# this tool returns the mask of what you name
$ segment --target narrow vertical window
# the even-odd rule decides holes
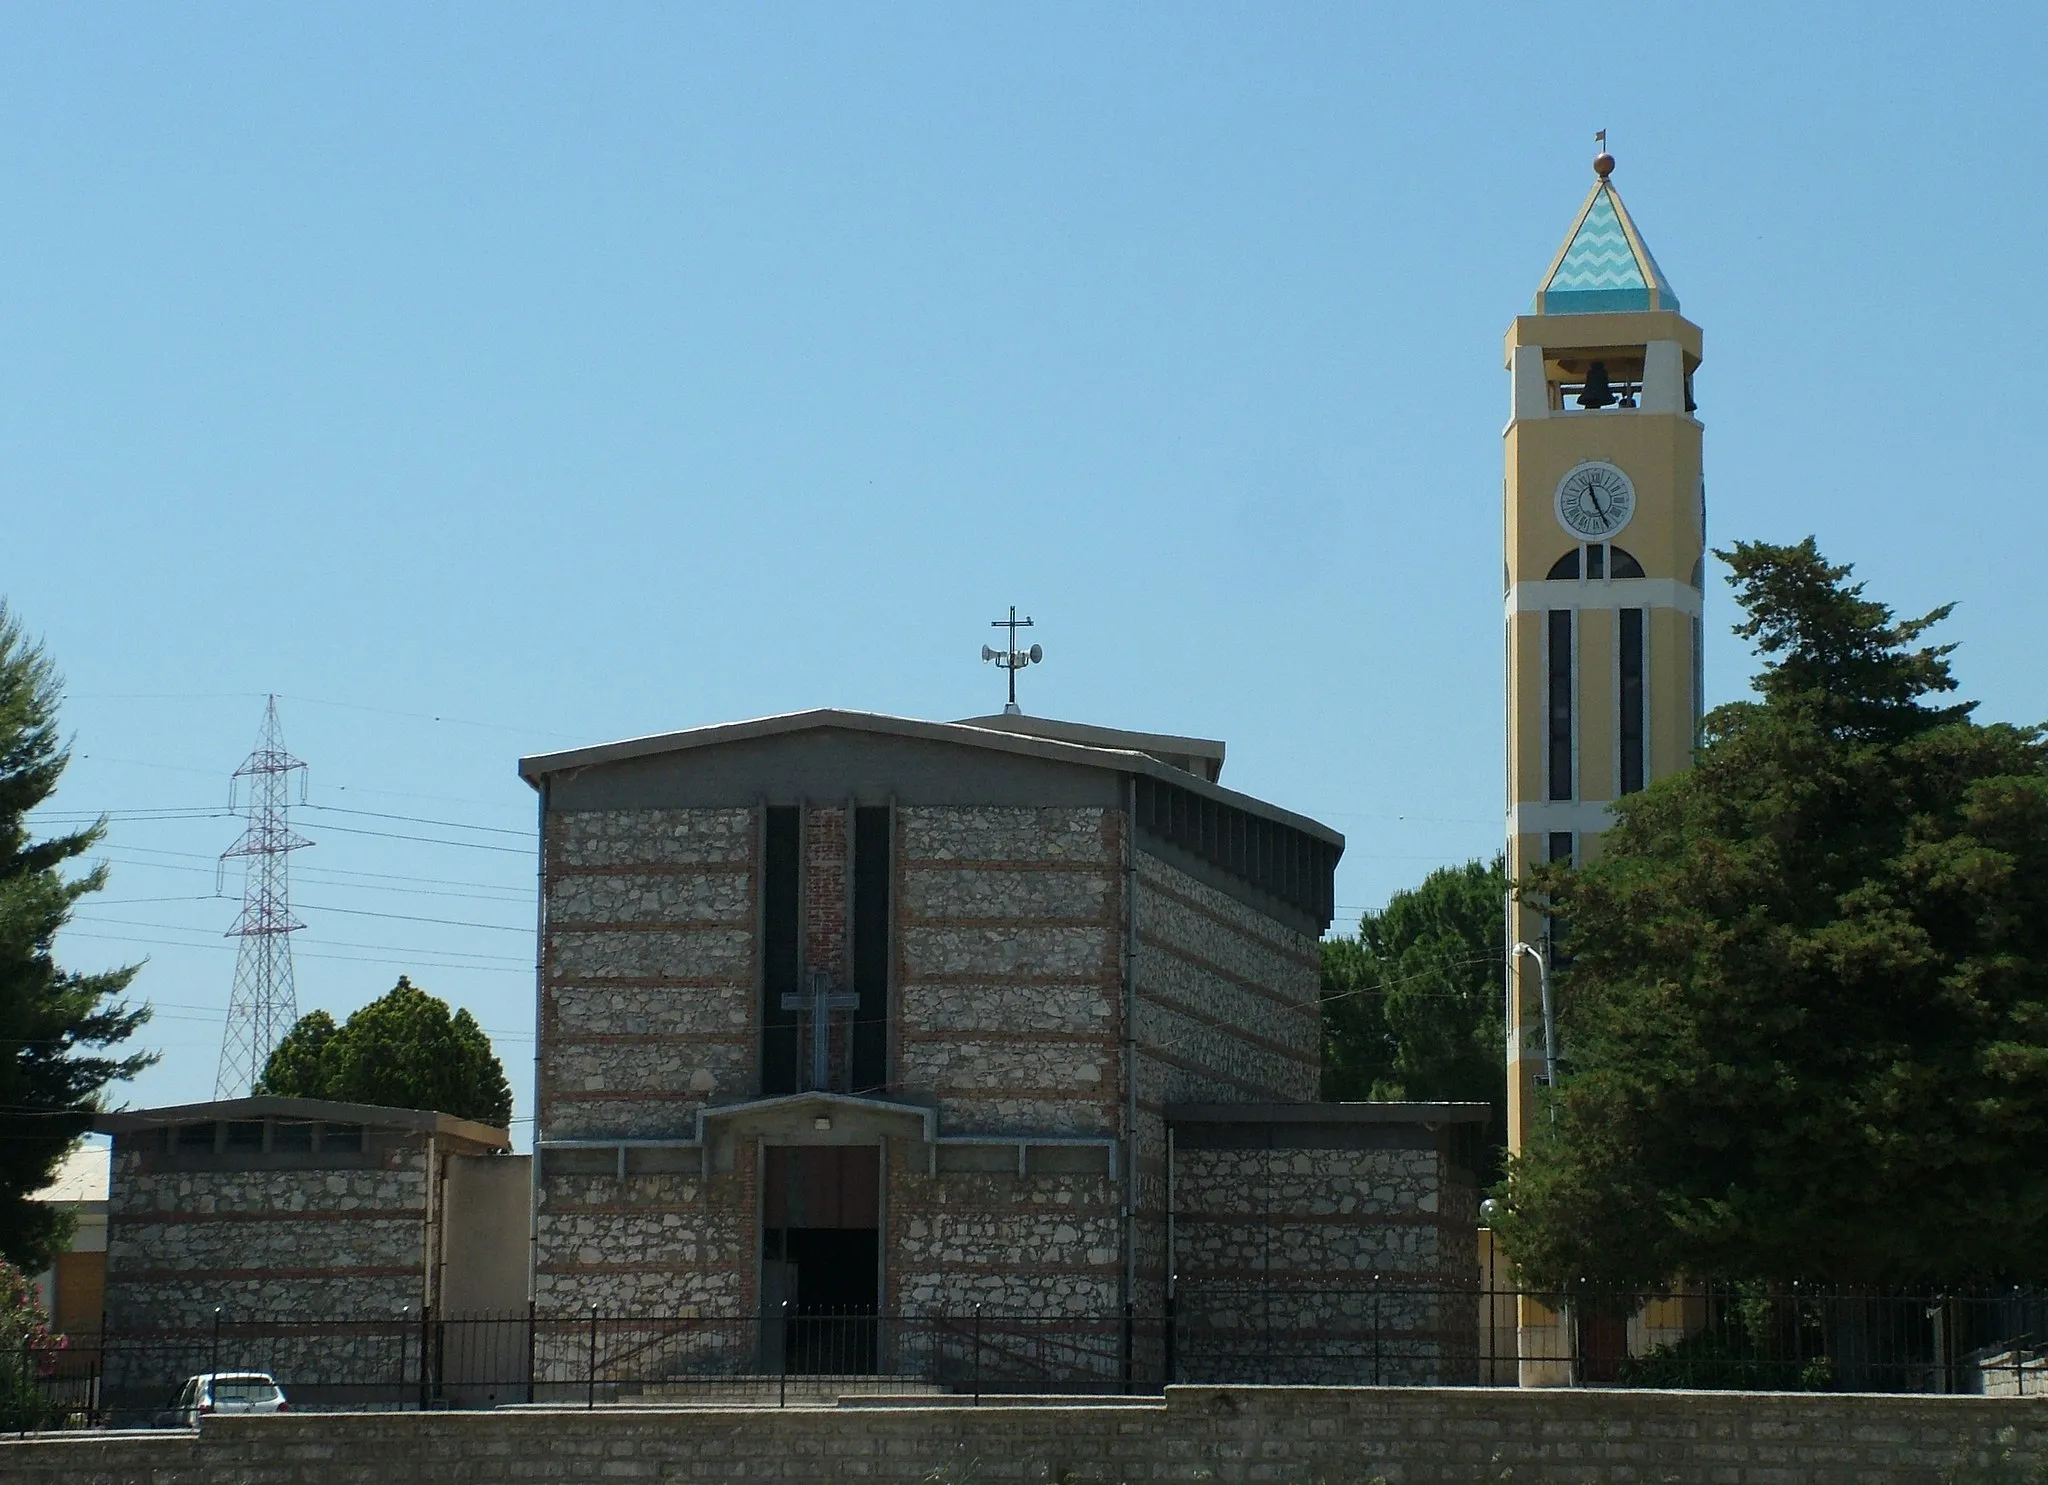
[[[1605,545],[1596,543],[1587,546],[1585,552],[1586,575],[1589,580],[1604,580],[1606,576],[1606,561],[1607,549]]]
[[[887,1042],[889,971],[891,948],[891,811],[885,807],[860,807],[854,811],[852,979],[859,1003],[854,1012],[851,1091],[858,1093],[880,1089],[887,1081]]]
[[[1572,612],[1566,609],[1548,612],[1547,654],[1548,754],[1548,797],[1553,800],[1573,799],[1573,719]]]
[[[1692,712],[1694,747],[1698,746],[1704,719],[1704,634],[1702,618],[1695,617],[1691,620]]]
[[[797,807],[769,807],[764,824],[760,961],[762,965],[761,1044],[761,1090],[764,1097],[793,1093],[799,1090],[799,1012],[783,1008],[783,996],[800,992],[800,893],[801,817]]]
[[[1619,653],[1619,727],[1620,791],[1627,794],[1644,788],[1646,772],[1644,673],[1644,609],[1623,609],[1618,611]]]
[[[1575,835],[1571,832],[1550,832],[1548,843],[1548,861],[1572,863],[1575,855]]]

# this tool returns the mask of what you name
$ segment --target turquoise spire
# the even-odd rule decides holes
[[[1604,154],[1596,162],[1597,179],[1535,297],[1534,313],[1545,315],[1679,309],[1679,301],[1611,183],[1612,157]]]

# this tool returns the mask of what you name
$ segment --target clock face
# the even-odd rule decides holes
[[[1635,509],[1635,493],[1632,483],[1620,469],[1606,462],[1590,461],[1579,464],[1565,475],[1556,489],[1556,517],[1567,531],[1584,539],[1603,540],[1620,531],[1629,521]]]

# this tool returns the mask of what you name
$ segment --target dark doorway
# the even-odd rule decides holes
[[[762,1247],[764,1366],[801,1373],[852,1374],[876,1371],[879,1279],[879,1149],[873,1146],[768,1146],[765,1152]]]

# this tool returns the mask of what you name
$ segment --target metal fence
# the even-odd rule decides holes
[[[0,1427],[162,1424],[183,1381],[209,1371],[264,1371],[278,1379],[294,1408],[332,1410],[695,1404],[784,1406],[854,1394],[929,1392],[975,1398],[1023,1393],[1156,1393],[1165,1383],[1374,1385],[1704,1387],[1780,1390],[2031,1393],[2048,1391],[2048,1291],[2036,1289],[1928,1293],[1701,1285],[1651,1295],[1580,1288],[1567,1293],[1422,1286],[1365,1277],[1347,1289],[1181,1284],[1163,1310],[1090,1316],[998,1314],[984,1309],[916,1315],[826,1313],[786,1308],[770,1317],[624,1316],[593,1312],[447,1316],[408,1312],[365,1320],[277,1320],[218,1313],[196,1327],[118,1327],[0,1360]]]

